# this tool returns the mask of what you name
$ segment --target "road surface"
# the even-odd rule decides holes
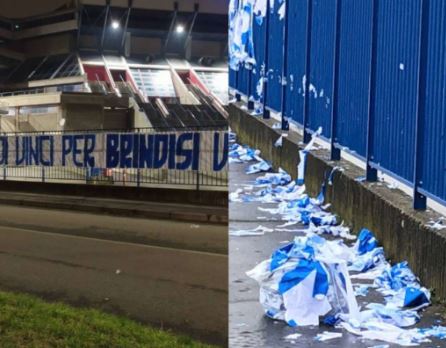
[[[227,227],[223,226],[158,220],[147,220],[72,212],[7,206],[2,205],[0,209],[0,288],[33,293],[50,300],[60,300],[80,306],[91,306],[122,315],[160,327],[171,328],[214,343],[223,344],[227,341]]]
[[[305,348],[309,347],[322,348],[338,347],[353,348],[373,347],[378,345],[385,344],[385,342],[363,340],[342,330],[336,330],[329,326],[311,327],[294,329],[281,322],[271,320],[264,316],[263,309],[259,302],[259,286],[255,281],[247,277],[245,272],[253,268],[262,261],[271,257],[273,251],[284,244],[293,240],[297,233],[281,232],[274,232],[260,236],[240,237],[230,236],[229,241],[229,347],[234,348],[246,347],[263,348],[278,347],[289,348]],[[274,220],[275,216],[268,214],[257,209],[260,205],[266,208],[276,208],[278,204],[262,204],[254,202],[247,203],[229,202],[229,230],[236,230],[253,229],[260,225],[271,228],[286,222]],[[230,164],[230,193],[245,185],[252,185],[258,175],[245,175],[247,164]],[[431,306],[422,315],[422,320],[416,327],[428,327],[434,325],[445,325],[441,317],[444,313],[444,307],[436,306]],[[315,336],[325,331],[343,332],[343,337],[323,342],[315,341]],[[367,303],[380,301],[380,297],[372,289],[367,297],[357,298],[361,305]],[[430,344],[420,345],[420,347],[446,347],[445,341],[433,340]],[[299,333],[303,335],[294,341],[285,341],[285,337],[294,333]],[[389,347],[401,347],[394,345],[389,345]],[[299,229],[299,225],[292,228]]]

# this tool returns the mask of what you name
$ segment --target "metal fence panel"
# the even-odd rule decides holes
[[[281,112],[282,90],[286,92],[285,104],[286,116],[300,124],[305,120],[305,127],[311,132],[322,126],[324,138],[331,138],[332,117],[335,135],[332,157],[338,159],[337,148],[346,148],[367,160],[367,176],[369,180],[376,180],[375,169],[379,169],[414,187],[414,208],[424,209],[424,195],[446,204],[446,74],[446,2],[442,0],[311,0],[289,0],[286,56],[284,56],[283,27],[285,21],[280,20],[278,10],[284,1],[274,1],[274,7],[268,15],[268,41],[264,43],[266,29],[254,24],[254,48],[259,64],[264,57],[267,62],[268,77],[266,107]],[[282,65],[286,61],[286,88],[282,88]],[[304,103],[305,82],[309,81],[308,103]],[[251,79],[250,89],[254,90],[260,76]],[[307,15],[310,11],[311,26],[307,26]],[[267,57],[261,56],[268,46]],[[311,48],[307,55],[307,42]]]
[[[413,180],[414,163],[415,125],[417,109],[417,102],[419,58],[419,52],[421,1],[391,0],[379,1],[378,10],[376,84],[375,123],[372,154],[372,162],[380,169],[384,169],[408,182]]]
[[[229,140],[226,127],[206,128],[185,128],[181,131],[173,130],[159,130],[151,128],[144,128],[120,130],[99,130],[64,132],[60,131],[46,132],[0,133],[0,180],[31,181],[54,183],[66,183],[147,187],[163,185],[198,190],[203,187],[207,189],[219,189],[227,187],[228,174],[227,165]],[[200,155],[196,166],[185,167],[181,168],[181,162],[190,157],[194,145]],[[195,145],[178,140],[180,135],[193,132],[198,135]],[[115,139],[120,138],[120,144],[111,145],[105,140],[107,135],[116,135]],[[155,136],[164,136],[164,145],[157,145],[148,138]],[[110,153],[117,161],[113,164],[105,159]],[[92,135],[96,138],[87,142],[83,138]],[[147,143],[140,143],[142,137],[147,138]],[[167,145],[167,138],[170,134],[171,143]],[[86,161],[86,156],[95,159]],[[113,150],[108,152],[109,144]]]
[[[309,128],[313,130],[322,127],[324,136],[329,139],[331,135],[331,108],[333,89],[333,85],[335,34],[335,23],[336,1],[317,0],[313,0],[313,10],[311,35],[310,72],[309,109]]]
[[[229,71],[229,86],[230,88],[235,90],[237,89],[236,80],[236,70],[234,70],[230,68]]]
[[[429,191],[436,198],[446,201],[446,87],[446,76],[445,72],[446,68],[446,2],[443,0],[430,0],[429,23],[429,38],[428,43],[425,110],[423,165],[421,178],[422,184],[420,185],[426,195]]]
[[[255,100],[259,101],[262,93],[257,93],[257,86],[262,75],[262,67],[265,63],[265,50],[266,28],[266,23],[264,18],[259,17],[253,19],[253,32],[254,52],[254,56],[256,64],[251,72],[251,95]]]
[[[288,32],[288,50],[286,53],[288,56],[288,63],[287,72],[288,70],[286,93],[287,92],[286,115],[294,121],[302,125],[303,121],[304,100],[303,95],[304,90],[303,81],[305,73],[306,43],[306,39],[307,0],[294,0],[289,3],[289,15],[290,20],[288,21],[289,27],[287,28]]]
[[[268,78],[266,100],[266,106],[271,109],[277,112],[281,112],[282,78],[283,52],[283,32],[284,20],[280,18],[279,9],[282,5],[280,1],[274,1],[274,8],[272,8],[269,14],[268,53]]]
[[[340,44],[338,94],[337,115],[335,144],[346,148],[364,158],[366,154],[367,126],[369,93],[369,80],[372,38],[372,0],[343,0],[341,6]]]
[[[251,70],[247,68],[246,68],[244,64],[241,64],[237,73],[237,90],[242,94],[246,96],[248,96],[249,92],[249,76],[251,72]]]

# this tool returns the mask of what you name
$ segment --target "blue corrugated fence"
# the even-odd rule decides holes
[[[269,8],[270,1],[257,0],[257,4],[264,3],[268,8],[262,21],[254,20],[252,28],[256,67],[248,72],[252,78],[231,76],[230,86],[245,95],[248,87],[254,99],[263,102],[262,96],[255,94],[261,74],[260,67],[265,65],[268,81],[263,89],[266,98],[265,107],[282,115],[282,122],[289,120],[304,128],[306,135],[323,126],[323,136],[331,141],[334,160],[341,149],[367,161],[367,179],[376,181],[376,170],[380,170],[414,187],[414,208],[425,209],[427,196],[446,205],[446,2],[441,0],[289,0],[284,18],[278,13],[285,0],[275,0],[273,8]],[[264,116],[268,117],[268,112],[264,110]]]

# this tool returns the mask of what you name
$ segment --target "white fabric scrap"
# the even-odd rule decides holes
[[[280,7],[278,11],[280,21],[281,19],[282,21],[285,17],[286,7],[285,1],[288,1],[286,0],[285,0]]]
[[[426,225],[427,227],[432,228],[438,230],[446,229],[445,218],[442,217],[437,220],[430,220]]]
[[[286,340],[293,340],[297,339],[303,335],[296,333],[292,334],[291,334],[283,338]]]
[[[325,331],[322,333],[320,333],[314,338],[318,341],[325,341],[334,339],[339,338],[340,338],[344,335],[342,333]]]
[[[283,136],[280,136],[274,144],[275,147],[282,147],[283,143]]]
[[[274,231],[274,229],[268,228],[261,225],[254,229],[238,230],[234,230],[230,231],[230,235],[233,236],[258,236],[263,235],[266,233],[270,233]]]
[[[322,133],[322,127],[319,127],[317,131],[313,133],[312,137],[310,141],[305,147],[304,149],[299,151],[299,163],[297,168],[298,176],[297,180],[299,185],[302,185],[304,182],[306,164],[306,160],[308,152],[312,150],[317,137],[321,135]]]

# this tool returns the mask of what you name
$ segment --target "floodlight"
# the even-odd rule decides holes
[[[184,26],[179,24],[179,25],[176,26],[176,33],[180,34],[184,32],[185,28],[184,30]]]

